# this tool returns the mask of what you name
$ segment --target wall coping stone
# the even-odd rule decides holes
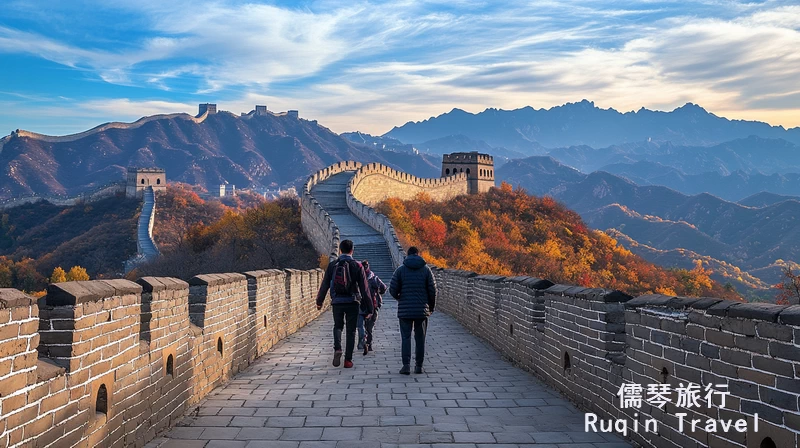
[[[496,282],[503,282],[507,277],[501,275],[497,275],[486,274],[482,275],[478,275],[474,278],[477,279],[495,283]]]
[[[276,269],[269,269],[265,270],[258,270],[243,272],[242,274],[249,279],[255,279],[272,277],[282,275],[283,271]]]
[[[115,295],[140,294],[143,290],[142,286],[135,282],[124,279],[109,279],[107,280],[101,280],[102,282],[107,284],[115,289]]]
[[[0,288],[0,309],[6,309],[20,307],[28,307],[33,305],[38,300],[16,289],[10,288]]]
[[[708,314],[718,316],[726,316],[730,308],[738,305],[741,303],[737,302],[723,300],[718,303],[707,308],[706,311]]]
[[[780,314],[779,317],[780,324],[781,323],[789,325],[793,325],[800,326],[800,305],[794,305],[786,307]]]
[[[48,306],[72,306],[83,303],[101,300],[107,298],[112,297],[116,294],[117,290],[114,286],[102,281],[73,281],[58,283],[48,285],[45,303]]]
[[[779,314],[786,309],[787,306],[768,303],[742,303],[737,306],[729,308],[728,313],[728,317],[738,317],[773,322],[777,322]]]
[[[168,277],[142,277],[136,281],[140,285],[141,291],[151,293],[166,290],[178,290],[187,288],[189,286],[187,282],[176,278]]]
[[[693,298],[673,296],[658,294],[648,294],[646,295],[640,296],[626,302],[626,307],[634,308],[647,306],[648,307],[661,307],[675,309],[679,309],[694,308],[694,305],[702,299],[697,298]],[[719,302],[721,300],[717,299],[714,302],[708,305],[709,306]]]
[[[704,310],[709,308],[723,301],[723,299],[716,298],[710,297],[700,297],[696,301],[689,306],[692,308],[698,310]]]
[[[477,277],[478,275],[477,273],[469,271],[454,269],[444,269],[444,272],[454,275],[462,277]]]
[[[546,293],[557,295],[563,295],[563,293],[569,289],[573,288],[573,285],[572,285],[555,284],[545,290]]]
[[[223,274],[203,274],[192,277],[188,283],[191,286],[213,286],[241,281],[246,279],[245,275],[237,273],[227,273]]]
[[[551,281],[546,279],[542,279],[537,277],[523,276],[515,276],[513,277],[507,277],[506,280],[507,282],[518,283],[530,288],[540,290],[545,290],[555,284]]]

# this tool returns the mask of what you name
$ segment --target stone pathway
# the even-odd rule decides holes
[[[444,447],[629,448],[629,444],[612,435],[583,432],[583,413],[528,373],[513,366],[446,314],[434,313],[429,324],[428,349],[425,374],[405,376],[397,373],[400,367],[399,331],[394,300],[387,299],[376,328],[376,351],[365,357],[359,352],[354,355],[355,369],[332,368],[332,314],[327,313],[279,344],[226,385],[218,388],[164,438],[154,440],[146,447],[181,448],[347,448]]]

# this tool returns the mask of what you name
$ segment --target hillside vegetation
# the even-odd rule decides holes
[[[91,278],[111,278],[122,274],[124,261],[136,253],[136,243],[135,238],[139,201],[120,197],[111,197],[99,201],[68,206],[56,206],[44,201],[19,206],[3,210],[0,216],[0,287],[13,287],[31,292],[43,290],[56,267],[68,269],[73,266],[82,266]]]
[[[428,261],[439,266],[475,271],[483,274],[530,275],[561,283],[618,289],[631,294],[659,293],[692,296],[709,296],[741,300],[733,287],[724,287],[710,278],[711,273],[699,259],[692,269],[665,269],[648,262],[619,245],[616,240],[602,232],[588,229],[579,215],[548,197],[535,197],[504,183],[499,187],[478,195],[463,195],[446,202],[434,202],[423,194],[408,202],[390,198],[380,204],[377,209],[388,216],[405,245],[419,245]]]
[[[138,268],[128,275],[132,278],[145,275],[168,276],[186,279],[198,274],[218,272],[239,272],[258,269],[283,268],[310,269],[318,266],[319,260],[313,247],[302,232],[299,203],[291,198],[267,201],[257,196],[240,196],[234,200],[228,199],[223,203],[216,200],[203,200],[188,185],[169,186],[164,196],[159,196],[154,237],[162,256],[153,262]]]

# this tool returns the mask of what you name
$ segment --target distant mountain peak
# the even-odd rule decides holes
[[[689,112],[708,113],[708,111],[702,107],[692,102],[688,102],[683,105],[673,110],[673,112]]]
[[[530,155],[543,154],[543,149],[586,145],[596,148],[647,141],[656,144],[671,143],[682,146],[711,146],[756,134],[760,138],[782,139],[800,145],[800,127],[789,130],[757,121],[733,120],[715,115],[696,103],[689,102],[670,111],[653,110],[642,107],[638,111],[622,113],[612,108],[600,108],[593,101],[583,99],[548,108],[535,109],[529,106],[511,110],[488,108],[478,113],[470,113],[456,107],[447,113],[418,122],[409,122],[384,134],[406,143],[415,144],[433,140],[450,135],[463,134],[475,141],[481,140],[493,147],[501,147]]]

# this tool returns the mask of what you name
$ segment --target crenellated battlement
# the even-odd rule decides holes
[[[309,271],[276,270],[194,276],[188,283],[172,278],[144,277],[135,282],[124,280],[105,280],[51,284],[43,298],[36,300],[14,289],[0,289],[0,422],[0,446],[141,446],[180,419],[190,406],[198,402],[214,388],[251,363],[279,340],[319,316],[312,297],[324,274],[318,269]]]
[[[475,152],[458,152],[460,153],[443,154],[443,162],[448,163],[470,163],[493,164],[493,156],[487,154],[483,154]]]
[[[318,171],[310,176],[305,183],[300,199],[301,207],[301,224],[305,234],[318,252],[333,257],[338,256],[339,234],[339,229],[329,215],[314,197],[311,192],[312,188],[319,183],[335,175],[348,171],[354,171],[361,167],[361,163],[350,161],[337,162],[337,163]]]
[[[658,433],[630,432],[631,439],[644,447],[726,446],[747,448],[768,446],[797,447],[800,424],[798,379],[800,374],[800,307],[757,303],[742,303],[711,298],[690,298],[650,295],[633,298],[618,291],[562,285],[530,277],[481,276],[474,273],[447,269],[434,269],[439,291],[437,308],[453,316],[469,330],[484,339],[505,356],[534,373],[588,412],[596,413],[600,418],[643,422],[652,417],[659,422]],[[640,384],[646,390],[648,385],[668,383],[675,389],[680,384],[727,384],[729,393],[726,408],[683,409],[669,403],[663,410],[651,404],[638,408],[620,408],[617,394],[623,382]],[[759,432],[737,432],[678,431],[676,412],[687,412],[686,420],[716,418],[753,420],[756,413],[759,418]]]

